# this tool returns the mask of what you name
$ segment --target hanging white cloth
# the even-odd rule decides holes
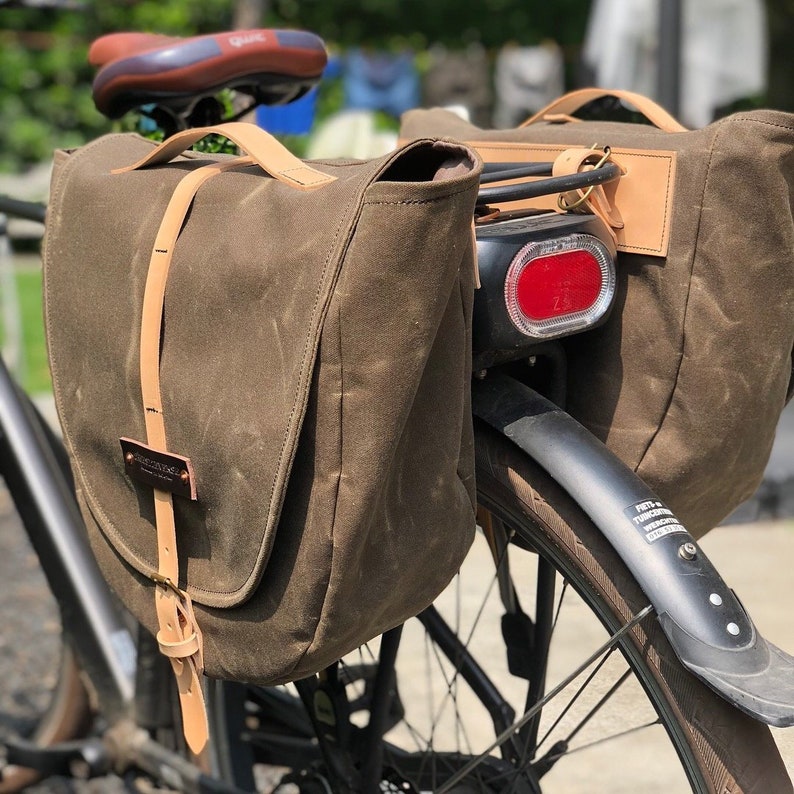
[[[713,120],[716,109],[734,101],[764,93],[767,77],[767,38],[765,9],[762,0],[682,0],[683,11],[681,52],[682,66],[680,118],[689,127],[701,127]],[[656,98],[658,74],[658,34],[659,4],[666,0],[593,0],[583,51],[583,61],[593,71],[595,84],[601,87],[629,89]]]
[[[561,95],[564,90],[564,60],[561,48],[555,42],[547,41],[539,45],[523,47],[508,44],[502,48],[497,56],[494,79],[496,92],[496,101],[494,111],[494,125],[499,128],[513,127]]]

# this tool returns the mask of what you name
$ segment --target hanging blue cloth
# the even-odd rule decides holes
[[[255,115],[257,125],[273,134],[306,134],[312,129],[316,107],[317,90],[316,86],[299,99],[285,105],[261,105],[256,108]]]
[[[314,87],[301,98],[285,105],[277,105],[271,106],[261,105],[256,108],[255,115],[257,125],[273,134],[308,134],[311,130],[314,122],[316,111],[318,88]],[[330,58],[323,72],[323,80],[330,79],[339,75],[341,71],[341,66],[339,58]]]

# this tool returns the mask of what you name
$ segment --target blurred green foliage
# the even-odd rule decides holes
[[[14,373],[22,385],[31,395],[50,391],[51,384],[42,314],[42,274],[39,266],[25,265],[15,271],[15,291],[21,323],[18,333],[22,343]],[[0,323],[0,347],[4,341],[4,323]]]
[[[86,0],[72,8],[0,8],[0,129],[4,130],[0,144],[0,170],[21,171],[28,164],[45,161],[55,147],[71,147],[110,129],[110,123],[95,110],[90,91],[93,69],[87,63],[88,46],[93,39],[104,33],[122,30],[145,30],[182,35],[223,29],[230,25],[232,10],[231,0],[171,0],[165,3],[155,0],[108,2],[104,0]]]
[[[54,148],[75,146],[110,129],[112,125],[95,110],[89,89],[94,71],[86,62],[89,43],[103,33],[129,30],[189,35],[233,28],[236,8],[243,0],[72,0],[72,8],[9,8],[0,3],[0,171],[23,171],[27,165],[48,160]],[[527,44],[552,37],[565,46],[576,46],[582,36],[590,0],[481,0],[477,3],[462,3],[456,0],[261,0],[253,2],[260,7],[261,25],[272,27],[297,27],[317,31],[331,46],[410,47],[420,54],[431,42],[458,48],[476,40],[493,49],[512,39]],[[340,89],[329,86],[320,104],[321,115],[339,107]]]

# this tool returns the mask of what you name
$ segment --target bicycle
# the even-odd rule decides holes
[[[459,576],[435,604],[413,620],[315,676],[284,687],[265,688],[223,681],[206,682],[213,753],[205,766],[192,759],[181,741],[170,673],[151,636],[133,623],[106,586],[90,554],[71,490],[68,462],[57,438],[0,365],[0,454],[2,473],[62,614],[63,654],[52,699],[30,741],[6,739],[6,765],[0,791],[19,790],[37,777],[55,774],[88,778],[114,771],[139,791],[233,792],[254,789],[264,768],[271,778],[262,785],[304,791],[555,791],[587,780],[591,789],[604,790],[597,773],[625,763],[632,790],[652,791],[658,772],[652,756],[680,769],[679,784],[695,791],[792,791],[791,782],[768,731],[756,717],[782,725],[794,721],[790,658],[758,639],[776,661],[771,676],[755,669],[757,681],[736,680],[701,662],[709,687],[687,670],[697,656],[675,622],[711,631],[687,584],[668,574],[697,560],[699,576],[724,601],[743,629],[751,623],[700,549],[676,543],[651,574],[610,528],[617,504],[639,503],[652,496],[564,412],[564,356],[555,341],[526,340],[507,357],[491,336],[489,342],[475,345],[473,394],[481,533]],[[274,99],[258,89],[278,87],[276,97],[306,89],[306,75],[291,76],[284,60],[275,80],[248,69],[194,86],[156,86],[156,75],[128,90],[121,66],[111,115],[154,102],[157,117],[177,129],[221,112],[206,95],[228,85],[248,91],[255,101]],[[478,309],[480,326],[501,332],[483,297],[504,286],[505,252],[528,238],[554,240],[582,234],[597,238],[588,216],[552,215],[511,218],[478,231],[483,288]],[[120,37],[107,58],[145,60],[163,41]],[[578,653],[579,661],[559,675],[555,655],[557,643]],[[548,171],[516,168],[488,173],[483,183]],[[41,209],[1,201],[0,212],[41,216]],[[437,700],[428,701],[423,687],[437,674],[442,680]],[[506,193],[487,185],[481,191],[481,206]],[[646,701],[641,714],[626,693],[629,687]],[[587,179],[604,180],[618,176],[607,167]],[[560,706],[557,700],[575,682],[579,689]],[[201,60],[192,63],[191,76],[202,75]],[[191,41],[170,41],[168,46],[189,48]],[[498,654],[491,650],[495,639],[505,646]],[[642,737],[632,752],[624,742]],[[539,190],[560,189],[547,181]],[[224,65],[239,64],[232,53]]]

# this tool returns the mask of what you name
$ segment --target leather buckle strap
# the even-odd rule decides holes
[[[196,620],[190,597],[177,586],[179,571],[172,492],[153,487],[158,550],[158,571],[150,576],[157,585],[155,592],[155,605],[159,628],[157,639],[161,652],[169,658],[178,686],[184,734],[189,747],[197,756],[204,750],[209,738],[209,730],[201,684],[203,669],[203,651],[202,636]],[[189,209],[200,186],[209,179],[227,170],[252,164],[252,158],[243,157],[206,165],[187,174],[177,186],[166,209],[153,246],[144,294],[141,328],[140,361],[141,387],[148,446],[168,454],[160,388],[159,361],[165,287],[175,244]]]
[[[178,658],[180,659],[197,654],[200,646],[200,639],[198,634],[194,632],[188,637],[182,640],[174,642],[170,642],[163,639],[160,631],[156,636],[160,652],[164,655],[170,658]]]
[[[597,186],[592,185],[583,191],[578,191],[581,194],[576,198],[571,198],[569,193],[558,195],[558,206],[562,211],[569,212],[579,207],[587,201]],[[586,164],[590,164],[593,170],[601,168],[609,159],[611,155],[611,147],[605,146],[601,157],[597,159],[597,151],[594,147],[592,156],[587,154],[577,159],[576,171],[580,170]],[[566,150],[557,160],[561,160],[573,150]],[[563,169],[558,167],[557,172],[553,175],[560,175]],[[577,191],[572,191],[574,197],[577,193]],[[590,163],[595,158],[596,162]]]
[[[150,577],[156,584],[164,588],[166,597],[176,599],[172,609],[177,618],[167,632],[162,629],[157,633],[156,638],[161,652],[167,657],[180,659],[192,656],[196,657],[196,667],[199,674],[203,671],[203,658],[202,635],[195,618],[190,597],[168,578],[157,573],[153,573]],[[178,639],[172,639],[176,635]]]
[[[557,201],[558,209],[562,212],[584,211],[595,215],[603,222],[610,239],[610,247],[614,248],[617,243],[617,230],[624,228],[624,222],[615,200],[617,181],[597,185],[593,185],[583,190],[578,190],[559,195]],[[600,152],[595,146],[591,149],[566,149],[555,159],[552,170],[553,177],[576,173],[585,169],[598,169],[609,161],[614,162],[610,147],[606,146]],[[625,174],[625,169],[621,168],[621,172]]]
[[[263,131],[244,124],[228,124],[217,127],[190,131],[172,137],[151,152],[149,157],[120,172],[168,161],[211,130],[222,133],[251,152],[250,156],[212,162],[187,173],[176,186],[161,221],[152,249],[144,292],[141,318],[139,363],[143,411],[147,437],[145,456],[159,456],[158,476],[163,475],[162,465],[170,466],[169,457],[175,457],[168,449],[160,383],[160,355],[166,285],[176,243],[197,192],[206,181],[226,171],[256,162],[283,182],[302,189],[311,189],[333,181],[333,177],[306,166]],[[170,660],[178,685],[185,738],[192,752],[199,756],[209,740],[209,730],[201,683],[203,668],[203,644],[190,597],[178,587],[179,575],[178,549],[172,488],[155,480],[153,493],[158,552],[158,570],[151,578],[156,582],[155,605],[159,628],[157,639],[161,650]],[[191,479],[187,457],[175,456],[186,463],[185,474]],[[190,498],[196,498],[195,488],[190,487]],[[182,473],[176,465],[176,475]]]

